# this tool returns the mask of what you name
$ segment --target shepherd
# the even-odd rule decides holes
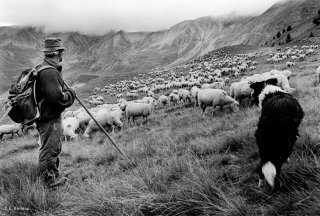
[[[36,127],[40,135],[41,146],[39,150],[38,169],[41,180],[46,187],[53,187],[61,184],[65,182],[66,178],[59,174],[59,156],[61,152],[62,144],[62,127],[61,114],[65,109],[73,104],[75,99],[75,93],[73,89],[65,87],[62,75],[62,68],[61,63],[63,59],[63,53],[65,49],[62,44],[61,39],[57,38],[48,38],[44,40],[44,49],[40,51],[44,52],[44,61],[38,66],[50,66],[38,73],[36,81],[36,99],[39,105],[40,113],[40,117],[36,122]]]

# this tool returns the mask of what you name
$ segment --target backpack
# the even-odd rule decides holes
[[[8,100],[6,104],[10,106],[11,110],[8,112],[8,116],[16,123],[21,123],[25,125],[30,125],[40,118],[40,110],[36,98],[36,78],[39,72],[45,69],[49,68],[53,68],[53,66],[45,65],[47,66],[41,66],[39,65],[34,68],[28,69],[22,71],[16,83],[11,84]]]

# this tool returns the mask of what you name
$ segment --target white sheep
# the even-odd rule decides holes
[[[293,62],[288,61],[290,62],[286,62],[286,67],[289,68],[296,66],[295,65],[295,63]]]
[[[207,106],[212,106],[213,108],[212,116],[214,112],[216,107],[219,106],[222,108],[224,106],[231,104],[231,109],[232,107],[233,111],[237,111],[239,108],[239,103],[234,99],[227,95],[226,91],[225,91],[221,89],[202,89],[204,90],[199,90],[198,95],[198,101],[199,105],[202,109],[202,115],[204,115],[205,110]]]
[[[150,97],[154,97],[154,95],[155,95],[153,91],[149,90],[147,93],[147,96]]]
[[[289,80],[292,74],[293,73],[289,70],[285,70],[281,71],[274,69],[270,71],[269,74],[271,75],[280,74],[286,76],[288,80]]]
[[[231,84],[230,89],[230,96],[241,103],[241,100],[244,98],[248,97],[250,98],[253,91],[254,90],[250,88],[250,85],[248,79],[246,79],[246,80],[238,82],[235,82]]]
[[[152,97],[143,97],[142,99],[143,103],[148,103],[153,100],[155,99]]]
[[[113,134],[115,130],[115,126],[119,127],[120,129],[121,130],[123,126],[121,119],[123,115],[123,111],[119,108],[115,108],[111,110],[105,109],[100,111],[94,115],[95,118],[99,124],[103,127],[107,127],[107,126],[112,128],[112,132]],[[85,137],[89,137],[91,132],[99,130],[99,128],[98,126],[92,118],[89,122],[87,127],[83,135]]]
[[[168,97],[170,102],[174,104],[172,105],[176,105],[179,101],[179,96],[177,94],[171,93],[170,93]]]
[[[70,111],[66,111],[63,116],[63,120],[64,119],[68,117],[73,117],[74,115],[74,111],[72,111],[68,110]]]
[[[161,95],[158,99],[158,103],[163,105],[163,109],[169,102],[169,98],[167,96],[163,95]]]
[[[8,124],[4,125],[0,125],[0,140],[2,140],[4,134],[11,134],[13,138],[14,133],[16,133],[20,138],[19,132],[18,134],[19,130],[22,130],[22,124],[16,124],[10,125],[12,124]]]
[[[76,117],[79,121],[79,127],[81,128],[85,128],[85,127],[89,122],[91,119],[90,115],[85,111],[83,111],[76,116]],[[90,113],[92,114],[91,111]]]
[[[172,90],[173,95],[174,94],[178,94],[178,90],[177,89],[173,89],[175,90]]]
[[[290,87],[289,84],[289,82],[286,76],[282,74],[275,74],[273,75],[272,75],[268,78],[276,78],[278,82],[277,85],[278,86],[285,90],[286,91],[290,93],[292,93],[295,89]]]
[[[73,112],[73,116],[76,116],[80,113],[86,110],[82,107],[79,108]]]
[[[147,104],[145,103],[131,103],[127,105],[126,110],[126,116],[128,120],[128,125],[130,126],[129,122],[131,117],[132,117],[133,123],[135,118],[141,116],[145,118],[145,119],[147,123],[147,118],[153,111],[156,104],[156,100],[153,100]]]
[[[200,89],[196,86],[195,86],[191,88],[190,92],[191,96],[195,101],[194,107],[195,106],[199,105],[198,104],[198,102],[197,95],[198,97],[198,92]]]
[[[78,129],[80,124],[79,123],[79,119],[75,117],[68,117],[62,120],[62,126],[63,134],[65,137],[66,138],[74,139],[77,138],[78,135],[75,133],[77,129]]]
[[[179,89],[178,93],[179,99],[180,102],[182,100],[185,104],[188,100],[190,104],[191,100],[191,97],[189,91],[184,89]]]

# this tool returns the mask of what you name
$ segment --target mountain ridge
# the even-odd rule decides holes
[[[293,28],[290,33],[294,38],[298,38],[310,31],[316,27],[312,24],[312,20],[320,7],[320,1],[314,0],[290,0],[276,3],[259,16],[239,16],[232,14],[219,17],[209,16],[200,17],[194,20],[186,20],[172,26],[168,29],[151,32],[128,32],[124,30],[116,31],[111,31],[103,35],[88,35],[77,32],[62,32],[46,33],[42,27],[0,27],[0,64],[3,75],[9,79],[0,81],[1,87],[0,92],[8,89],[9,83],[14,80],[23,68],[31,67],[41,61],[42,55],[40,51],[44,38],[51,36],[61,37],[66,50],[65,59],[63,63],[66,78],[73,82],[77,82],[78,77],[82,75],[94,75],[94,77],[105,77],[111,74],[145,72],[157,66],[176,65],[192,60],[213,50],[227,46],[238,45],[273,46],[283,42],[283,38],[290,32],[284,32],[279,39],[274,39],[277,32],[283,32],[290,24]]]

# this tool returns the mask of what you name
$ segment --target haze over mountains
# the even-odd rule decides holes
[[[315,28],[312,21],[320,7],[320,0],[290,0],[275,4],[261,15],[253,17],[239,17],[230,15],[222,17],[203,17],[193,20],[188,20],[177,24],[166,30],[151,32],[127,32],[123,30],[116,32],[112,32],[99,36],[82,34],[75,32],[68,32],[46,33],[39,27],[0,27],[0,76],[4,77],[0,81],[0,93],[6,90],[22,69],[33,66],[42,59],[41,47],[44,39],[48,36],[56,36],[62,38],[66,51],[65,60],[63,64],[66,78],[73,82],[86,82],[92,78],[103,77],[124,73],[139,72],[145,72],[156,66],[174,65],[183,63],[202,55],[212,50],[226,46],[242,44],[261,46],[270,45],[274,37],[278,31],[282,32],[289,24],[293,28],[290,32],[292,38],[300,38],[308,30]]]

